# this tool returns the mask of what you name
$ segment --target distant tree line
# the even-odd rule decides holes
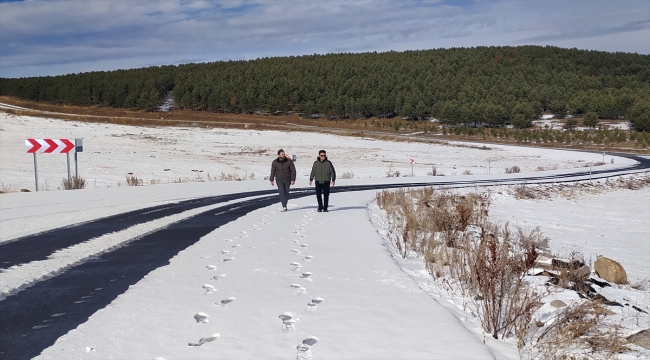
[[[640,130],[650,131],[650,56],[628,53],[613,53],[534,46],[516,47],[483,47],[376,53],[312,55],[308,56],[265,58],[249,61],[232,61],[74,74],[61,76],[12,79],[0,79],[0,95],[9,95],[31,100],[80,105],[95,105],[155,111],[169,92],[173,91],[176,106],[190,110],[239,113],[267,112],[271,113],[298,112],[308,115],[317,114],[334,118],[399,117],[418,118],[435,117],[449,124],[483,123],[492,126],[510,124],[520,128],[527,127],[532,119],[546,111],[561,116],[569,114],[581,116],[591,111],[601,118],[627,117]]]

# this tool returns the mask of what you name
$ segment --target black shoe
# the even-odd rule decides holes
[[[318,208],[317,212],[321,212],[324,210],[322,208]]]
[[[328,212],[328,209],[323,209],[323,212]]]

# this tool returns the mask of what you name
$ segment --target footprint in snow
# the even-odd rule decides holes
[[[210,271],[218,270],[217,269],[217,267],[213,265],[209,265],[205,267]]]
[[[300,278],[310,282],[313,280],[309,277],[311,277],[312,273],[310,272],[305,272],[300,275]]]
[[[290,264],[292,268],[291,271],[294,271],[302,267],[299,262],[293,262]]]
[[[214,303],[217,305],[226,306],[226,305],[231,303],[237,299],[234,297],[229,297],[231,298],[224,299],[219,302],[220,303]]]
[[[208,317],[210,317],[206,314],[202,312],[198,312],[194,315],[194,319],[195,319],[197,323],[207,323],[209,322]]]
[[[307,238],[307,236],[305,235],[300,235],[300,238],[303,239]]]
[[[236,245],[232,245],[232,248],[236,248],[242,246],[238,244]]]
[[[217,275],[213,277],[214,280],[219,281],[227,276],[224,274],[219,274],[221,275]]]
[[[234,260],[234,257],[229,257],[231,258],[225,258],[221,261],[225,262],[228,262]]]
[[[246,231],[242,231],[239,233],[243,234],[247,234],[247,232]]]
[[[297,290],[295,294],[298,296],[299,296],[303,295],[307,293],[307,289],[298,284],[291,284],[290,287]]]
[[[295,329],[295,323],[301,319],[297,318],[294,318],[293,314],[289,312],[286,312],[278,316],[283,321],[282,330],[285,333],[296,330]]]
[[[294,249],[290,250],[296,254],[300,254],[302,252],[300,250],[296,249]]]
[[[303,248],[305,248],[309,245],[306,244],[302,244],[300,246]]]
[[[306,311],[312,312],[316,310],[317,305],[323,302],[323,299],[319,297],[318,298],[312,299],[313,300],[309,303],[307,305]]]
[[[216,292],[216,288],[215,290],[214,286],[207,284],[205,284],[201,287],[206,290],[206,294],[208,294],[212,292]]]
[[[226,242],[233,242],[233,240],[231,239],[225,239]]]
[[[299,243],[300,241],[296,239],[292,239],[292,242],[295,243]]]
[[[296,360],[311,360],[313,355],[311,351],[311,347],[318,342],[317,338],[313,336],[309,336],[302,341],[302,343],[298,344],[296,348],[298,352]]]
[[[222,249],[221,254],[225,255],[226,254],[236,254],[228,250],[223,250]]]
[[[216,333],[206,337],[202,338],[197,342],[192,342],[188,343],[188,346],[199,347],[197,346],[202,346],[203,344],[217,340],[220,336],[220,334]]]
[[[310,262],[313,258],[313,256],[309,255],[308,255],[304,257],[305,261]]]

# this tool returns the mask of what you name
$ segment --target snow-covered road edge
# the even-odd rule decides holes
[[[56,251],[45,260],[35,261],[14,266],[4,270],[0,270],[0,301],[30,286],[53,277],[81,263],[125,245],[130,242],[165,228],[173,224],[192,217],[201,213],[239,202],[264,197],[256,196],[201,207],[129,227],[121,231],[103,235],[75,245]]]

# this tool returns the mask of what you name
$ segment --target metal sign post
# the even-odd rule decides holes
[[[488,164],[488,174],[490,174],[491,168],[490,163],[491,165],[492,160],[490,159],[487,160]]]
[[[592,174],[592,170],[593,162],[589,162],[589,164],[588,164],[590,168],[589,179],[590,183],[591,182]]]
[[[605,154],[606,156],[605,152],[602,153],[603,159],[603,163],[605,163]]]
[[[70,158],[69,153],[66,153],[67,163],[68,184],[68,189],[72,189],[71,173],[70,168]]]
[[[412,167],[412,178],[414,175],[414,165],[415,161],[412,157],[410,160],[410,163]]]
[[[39,191],[38,184],[37,165],[37,160],[36,153],[33,153],[34,162],[35,176],[35,189],[37,192]]]

